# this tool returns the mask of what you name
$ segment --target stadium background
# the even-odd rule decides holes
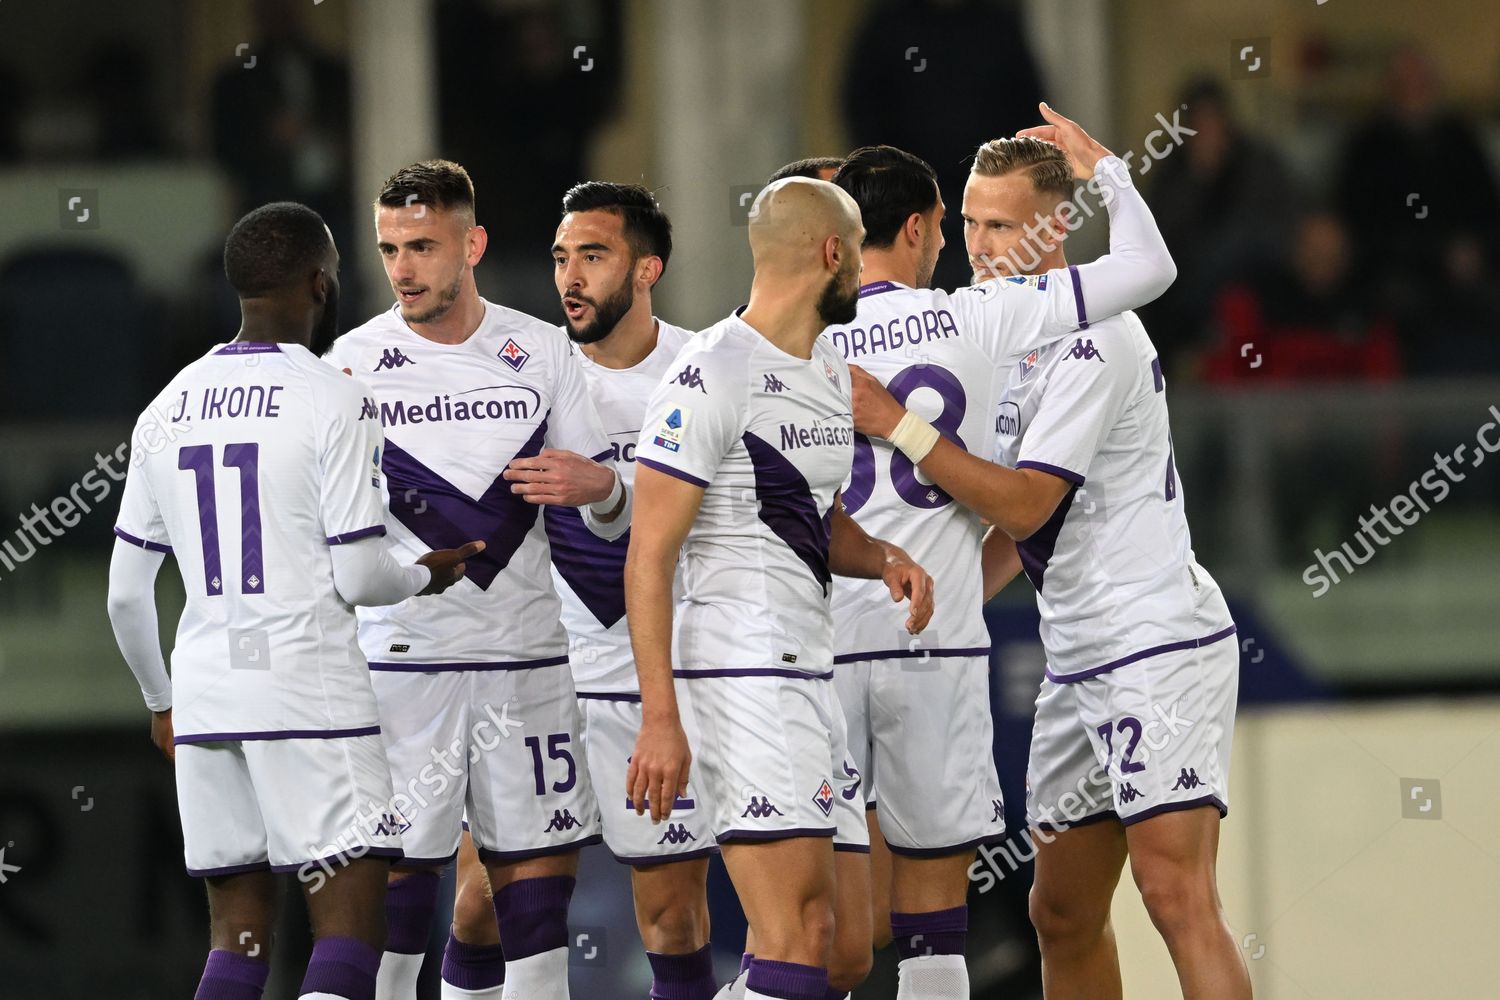
[[[333,223],[343,255],[345,329],[389,302],[364,207],[387,172],[418,157],[450,155],[471,167],[491,245],[479,282],[485,296],[559,320],[546,252],[562,191],[583,177],[647,183],[674,219],[678,246],[656,298],[660,316],[703,327],[743,300],[749,279],[743,197],[784,161],[885,140],[928,157],[945,176],[946,281],[962,281],[960,151],[1032,123],[1039,94],[1135,164],[1181,269],[1177,286],[1143,316],[1167,364],[1177,454],[1199,557],[1225,585],[1240,625],[1244,674],[1220,889],[1262,998],[1494,997],[1492,932],[1500,922],[1500,461],[1479,465],[1478,435],[1500,399],[1500,21],[1476,3],[1385,0],[1033,0],[1027,3],[647,0],[242,0],[111,4],[14,0],[0,6],[0,537],[0,997],[189,997],[208,942],[202,889],[183,875],[171,772],[146,741],[147,716],[104,617],[105,568],[119,488],[95,467],[126,440],[133,416],[171,372],[237,325],[217,258],[227,227],[247,205],[284,196],[312,203]],[[575,996],[644,996],[645,964],[629,913],[627,873],[592,850],[573,906]],[[997,855],[975,875],[970,953],[975,997],[1039,997],[1034,943],[1023,921],[1028,869]],[[1030,708],[1042,662],[1030,587],[1017,582],[991,605],[998,754],[1016,829]],[[1171,966],[1126,877],[1116,910],[1127,997],[1174,996]],[[1404,491],[1463,443],[1448,493],[1388,543],[1372,544],[1356,516]],[[738,951],[735,906],[718,873],[714,935],[728,971]],[[278,944],[278,969],[299,967],[309,943],[294,893]],[[1324,589],[1303,574],[1343,544],[1369,559]],[[111,488],[93,510],[61,512],[52,503],[82,481]],[[1075,261],[1097,254],[1106,236],[1090,222],[1069,246]],[[886,955],[859,998],[894,995]],[[1185,144],[1147,136],[1184,107]],[[163,574],[163,627],[182,598],[171,573]],[[296,974],[281,971],[266,995],[287,996]]]

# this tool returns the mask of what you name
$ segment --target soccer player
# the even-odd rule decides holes
[[[999,465],[971,454],[902,404],[871,376],[854,372],[856,427],[892,440],[903,457],[942,490],[1016,539],[1026,574],[1037,590],[1048,669],[1039,695],[1028,769],[1028,821],[1038,848],[1030,908],[1042,950],[1044,987],[1048,997],[1120,998],[1121,980],[1108,913],[1126,856],[1147,910],[1168,945],[1186,998],[1249,998],[1251,984],[1217,897],[1215,862],[1221,817],[1227,813],[1229,763],[1239,664],[1234,624],[1215,580],[1194,560],[1171,443],[1161,368],[1150,340],[1133,313],[1094,319],[1084,330],[1031,352],[1012,369],[999,410]],[[967,251],[978,272],[1053,274],[1066,265],[1061,245],[1070,228],[1058,211],[1091,152],[1073,123],[1056,122],[981,146],[963,197]],[[1039,251],[1021,247],[1013,234],[1040,213],[1046,238]]]
[[[474,844],[488,869],[504,954],[504,996],[546,1000],[567,997],[567,915],[581,846],[600,841],[598,812],[587,770],[578,759],[580,720],[540,506],[547,502],[578,506],[586,529],[613,538],[628,528],[628,492],[615,471],[608,442],[566,338],[555,326],[481,299],[472,272],[487,247],[485,230],[476,224],[473,184],[460,165],[435,159],[410,165],[390,176],[375,202],[375,228],[396,305],[339,340],[327,359],[369,381],[388,440],[384,454],[390,530],[398,549],[417,549],[457,535],[483,538],[488,548],[469,564],[467,579],[441,600],[360,613],[360,642],[370,663],[403,824],[406,856],[394,872],[387,903],[390,935],[380,973],[381,999],[412,1000],[436,903],[438,871],[455,857],[465,813]],[[475,974],[459,987],[493,990],[498,954],[475,957],[450,938],[451,967]]]
[[[855,760],[868,785],[878,944],[888,925],[900,955],[901,996],[966,997],[967,872],[977,845],[1003,837],[1002,795],[994,763],[982,559],[1019,565],[1009,536],[986,533],[981,517],[918,474],[911,461],[886,441],[856,437],[853,472],[844,492],[845,508],[868,532],[903,546],[922,565],[935,567],[943,600],[921,639],[907,637],[880,589],[861,580],[835,583],[836,686],[847,717]],[[889,146],[858,148],[847,157],[834,182],[852,194],[865,220],[864,280],[856,319],[824,333],[850,363],[860,365],[958,446],[985,457],[993,456],[997,388],[1023,355],[1085,322],[1084,315],[1105,315],[1152,300],[1172,280],[1172,262],[1143,202],[1127,182],[1112,181],[1108,153],[1073,124],[1082,174],[1109,188],[1112,254],[1074,271],[1058,270],[1025,284],[999,282],[951,293],[929,289],[939,252],[944,208],[933,169],[918,157]]]
[[[768,185],[787,178],[798,177],[830,181],[843,161],[837,157],[820,156],[801,159],[789,163],[775,171],[767,181]]]
[[[413,566],[399,567],[386,549],[381,498],[381,432],[363,385],[326,367],[309,348],[325,345],[336,332],[338,254],[322,218],[301,204],[275,203],[251,211],[234,226],[225,243],[224,269],[241,302],[242,324],[237,337],[181,370],[138,420],[110,569],[108,610],[119,645],[152,710],[152,741],[175,765],[187,868],[207,882],[213,944],[196,996],[201,1000],[254,1000],[264,991],[278,899],[273,872],[301,872],[316,943],[299,994],[304,998],[371,1000],[385,932],[381,906],[390,858],[401,854],[401,838],[390,817],[391,788],[368,671],[355,640],[354,604],[388,604],[445,590],[459,579],[481,543],[424,554]],[[166,553],[174,553],[187,594],[168,679],[159,645],[153,584]]]
[[[845,364],[821,332],[854,316],[863,235],[857,207],[845,193],[825,182],[792,177],[764,189],[751,209],[749,232],[756,271],[747,308],[694,337],[651,398],[637,448],[636,486],[641,509],[651,512],[634,523],[626,567],[626,602],[642,700],[642,724],[626,779],[628,797],[656,821],[668,820],[686,788],[692,756],[678,708],[674,676],[685,678],[700,734],[698,793],[712,808],[712,828],[749,921],[755,949],[745,973],[745,997],[822,1000],[830,993],[828,966],[834,928],[836,801],[858,796],[857,776],[845,788],[842,717],[832,686],[832,630],[827,591],[834,573],[884,580],[892,600],[911,599],[906,628],[918,633],[931,615],[930,577],[899,548],[867,537],[840,508],[836,493],[849,472],[853,441]],[[674,581],[681,553],[684,591],[673,653]]]

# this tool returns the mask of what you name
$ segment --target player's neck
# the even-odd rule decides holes
[[[1052,252],[1042,255],[1037,264],[1034,268],[1029,269],[1029,274],[1040,275],[1052,270],[1065,269],[1068,265],[1062,247],[1058,246]]]
[[[658,338],[658,326],[650,305],[649,298],[638,297],[634,306],[619,322],[607,337],[590,344],[579,345],[582,352],[594,363],[606,368],[620,370],[634,368],[655,350]]]
[[[752,288],[750,301],[740,318],[783,352],[804,359],[811,359],[813,345],[826,326],[812,303],[796,299],[776,298],[756,294],[756,290]]]
[[[407,322],[409,329],[426,339],[440,344],[455,345],[464,343],[473,335],[483,320],[485,311],[484,304],[476,289],[471,286],[462,292],[452,308],[432,322],[416,324]]]
[[[310,345],[314,320],[306,314],[305,306],[282,303],[270,298],[241,300],[242,322],[234,340],[238,342]]]
[[[888,250],[874,250],[866,249],[862,255],[863,268],[860,277],[861,285],[864,286],[883,281],[893,282],[913,288],[917,287],[917,264],[915,260],[905,258]]]

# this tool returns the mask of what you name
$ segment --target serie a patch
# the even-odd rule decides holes
[[[683,433],[691,411],[685,407],[674,407],[661,422],[653,437],[653,445],[675,453],[680,451]]]

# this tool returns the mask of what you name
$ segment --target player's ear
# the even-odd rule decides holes
[[[310,275],[310,286],[312,298],[315,303],[321,305],[325,304],[328,298],[329,288],[331,284],[331,276],[326,268],[319,268]]]
[[[656,284],[664,270],[664,265],[660,257],[653,255],[648,255],[643,257],[637,262],[636,269],[637,280],[643,282],[648,290]]]
[[[487,232],[483,226],[477,224],[469,228],[466,238],[466,263],[471,267],[477,265],[486,251],[488,239]]]
[[[920,247],[922,243],[922,229],[924,222],[922,213],[913,213],[908,218],[903,228],[903,235],[912,247]]]

